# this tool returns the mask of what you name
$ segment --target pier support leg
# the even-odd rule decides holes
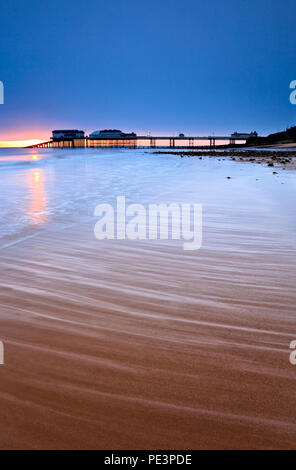
[[[215,148],[216,144],[215,143],[215,138],[210,138],[210,147]]]

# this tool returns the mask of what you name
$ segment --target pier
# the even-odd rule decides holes
[[[29,146],[28,148],[92,148],[96,147],[107,148],[155,148],[160,147],[170,148],[197,147],[199,141],[208,141],[210,148],[215,148],[217,142],[228,141],[230,145],[235,145],[237,141],[241,143],[252,137],[257,136],[257,133],[234,133],[229,136],[187,136],[183,134],[179,134],[179,136],[163,135],[165,136],[154,136],[148,135],[140,136],[136,134],[125,134],[120,131],[106,131],[102,131],[99,133],[94,133],[89,136],[75,138],[75,136],[69,137],[69,135],[56,137],[54,136],[59,134],[54,134],[62,131],[54,131],[51,139],[47,141]],[[63,131],[68,133],[72,131]]]

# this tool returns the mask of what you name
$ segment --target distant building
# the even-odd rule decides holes
[[[258,135],[256,131],[249,133],[243,133],[233,132],[235,133],[231,134],[231,138],[243,138],[247,139],[253,137],[257,137]]]
[[[118,139],[128,139],[135,138],[138,136],[134,133],[125,133],[120,130],[116,129],[106,129],[104,130],[99,130],[92,132],[89,136],[90,139],[113,139],[111,138]]]
[[[84,131],[80,130],[53,130],[52,133],[52,138],[53,140],[60,139],[83,139],[85,136]]]

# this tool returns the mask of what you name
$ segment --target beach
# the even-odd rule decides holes
[[[5,364],[0,366],[0,449],[20,449],[293,449],[296,441],[295,384],[296,368],[289,362],[290,342],[296,339],[295,305],[296,299],[295,206],[296,192],[294,171],[275,170],[267,165],[213,158],[182,158],[178,155],[158,155],[146,150],[86,149],[0,150],[0,167],[2,223],[0,237],[0,337],[5,349]],[[99,202],[113,204],[117,195],[124,195],[129,203],[199,203],[203,205],[203,244],[199,251],[184,251],[180,240],[97,240],[94,235],[94,208]]]

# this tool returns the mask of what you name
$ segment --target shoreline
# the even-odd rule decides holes
[[[201,159],[204,157],[219,157],[219,159],[231,158],[231,160],[241,162],[248,162],[261,164],[265,164],[270,167],[275,167],[283,169],[289,168],[290,169],[296,169],[296,151],[286,151],[288,152],[271,150],[260,150],[246,149],[245,151],[227,150],[220,150],[212,150],[172,151],[154,151],[153,153],[158,155],[167,154],[179,155],[181,157],[198,157]]]

